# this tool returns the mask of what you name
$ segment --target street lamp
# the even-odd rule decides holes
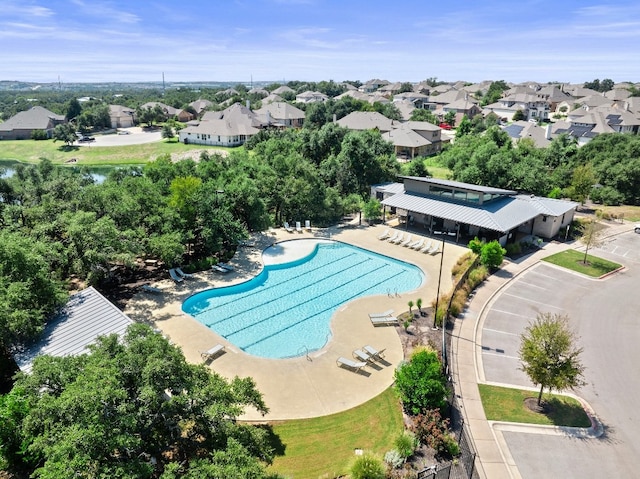
[[[433,329],[437,329],[437,315],[438,311],[439,297],[441,281],[442,270],[443,266],[444,250],[445,245],[444,234],[442,240],[441,258],[439,274],[437,290],[436,305],[434,314]]]

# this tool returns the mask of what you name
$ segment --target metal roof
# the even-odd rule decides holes
[[[558,216],[576,207],[577,203],[522,195],[508,196],[491,201],[483,205],[474,205],[446,198],[404,192],[392,196],[382,201],[382,205],[398,208],[417,213],[425,214],[498,232],[506,232],[542,214]]]
[[[428,177],[400,176],[400,178],[413,180],[425,183],[454,188],[461,189],[489,194],[506,195],[515,195],[517,192],[513,190],[509,190],[491,187],[472,184],[455,181],[451,180],[439,179]]]
[[[87,351],[87,346],[95,341],[97,337],[115,333],[121,336],[133,321],[97,291],[92,286],[73,295],[57,315],[47,324],[40,340],[14,357],[21,371],[30,372],[35,357],[45,354],[59,357],[82,354]]]

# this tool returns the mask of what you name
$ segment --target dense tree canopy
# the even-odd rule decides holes
[[[35,360],[31,374],[21,376],[11,392],[0,400],[0,440],[4,446],[0,453],[10,467],[30,470],[37,477],[45,479],[81,477],[147,478],[162,477],[267,477],[263,467],[273,459],[273,452],[266,429],[235,422],[247,406],[266,414],[267,409],[251,378],[226,380],[202,366],[187,363],[180,350],[146,325],[132,325],[122,342],[115,335],[100,338],[87,355],[59,358],[43,356]]]

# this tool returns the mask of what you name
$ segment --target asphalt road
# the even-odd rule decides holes
[[[518,352],[521,333],[538,312],[566,313],[580,338],[579,343],[584,349],[582,357],[588,384],[576,393],[588,401],[603,424],[605,432],[599,439],[585,439],[510,432],[502,433],[523,478],[558,477],[565,479],[591,477],[636,477],[640,468],[640,416],[634,406],[640,395],[640,375],[637,370],[640,360],[640,330],[638,326],[640,306],[640,235],[631,232],[616,237],[589,253],[626,265],[625,269],[603,280],[592,280],[546,264],[539,264],[513,281],[492,304],[483,325],[481,342],[482,349],[483,373],[486,381],[525,386],[533,386],[519,367]]]
[[[139,127],[132,127],[119,129],[119,131],[125,131],[129,134],[122,134],[94,135],[95,141],[91,142],[76,142],[75,145],[83,147],[100,146],[122,146],[148,143],[160,141],[162,138],[160,130],[146,131]]]

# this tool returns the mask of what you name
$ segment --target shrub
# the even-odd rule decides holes
[[[395,383],[395,388],[403,404],[405,411],[414,415],[430,409],[441,409],[445,406],[447,393],[446,380],[442,372],[441,364],[436,351],[425,349],[418,349],[412,355],[410,361],[399,366],[394,373]]]
[[[468,243],[468,246],[471,251],[476,254],[479,255],[481,254],[482,248],[484,244],[485,243],[478,239],[478,237],[476,237]]]
[[[481,283],[488,277],[489,273],[488,269],[485,265],[480,265],[472,270],[469,274],[467,278],[467,284],[472,292],[480,283]]]
[[[497,240],[494,240],[490,242],[483,245],[480,256],[481,256],[481,262],[489,268],[496,269],[502,264],[506,250],[501,246]]]
[[[609,186],[605,186],[601,188],[593,188],[590,193],[590,197],[594,203],[601,203],[608,206],[613,206],[621,204],[624,200],[624,195],[614,188]]]
[[[374,456],[368,453],[366,453],[356,458],[350,470],[352,479],[385,479],[385,467],[381,460]]]
[[[517,242],[518,243],[511,243],[507,244],[505,248],[506,250],[506,255],[508,256],[512,256],[520,254],[522,251],[522,247],[521,243]]]
[[[442,418],[439,410],[429,410],[415,418],[413,428],[419,440],[433,449],[440,455],[454,457],[460,454],[459,446],[454,438],[449,432],[449,420]]]
[[[450,298],[449,294],[441,294],[437,302],[437,311],[436,308],[436,299],[432,300],[431,305],[434,312],[435,318],[435,322],[436,326],[440,327],[443,323],[444,318],[447,311],[447,308]]]
[[[449,313],[453,316],[458,316],[464,308],[467,298],[468,292],[464,289],[458,289],[455,293],[449,309]]]
[[[409,431],[405,431],[396,438],[395,443],[396,450],[405,461],[412,456],[418,446],[418,442],[416,437],[413,433]]]
[[[394,449],[387,452],[384,457],[384,462],[388,464],[391,468],[396,469],[400,468],[405,463],[405,459],[398,451]]]
[[[33,130],[31,134],[31,139],[36,140],[44,140],[48,139],[47,131],[43,130]]]

